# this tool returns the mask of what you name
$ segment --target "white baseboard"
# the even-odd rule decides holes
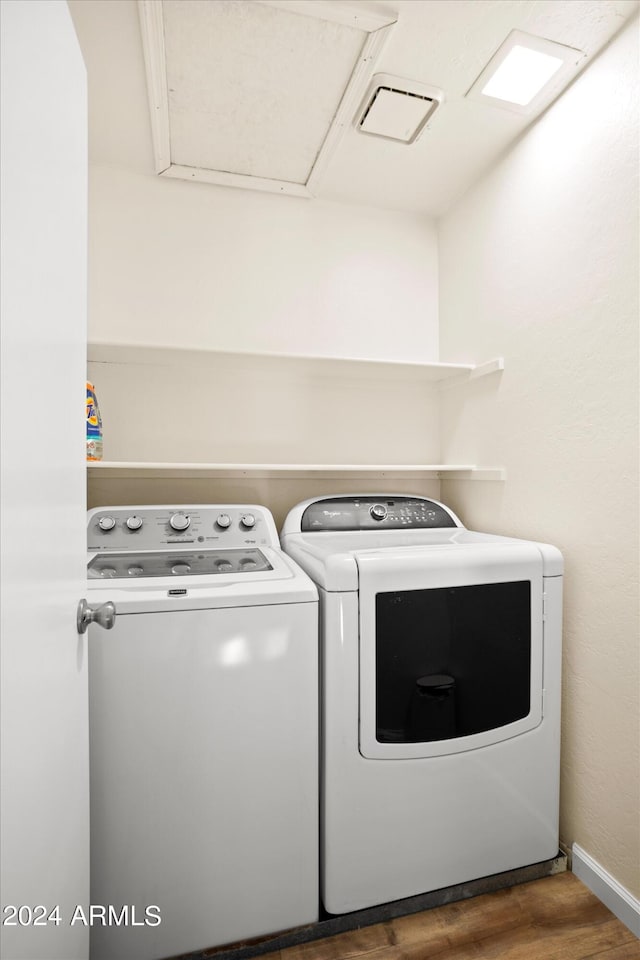
[[[640,938],[640,902],[610,874],[578,845],[574,843],[572,847],[572,871],[636,936]]]

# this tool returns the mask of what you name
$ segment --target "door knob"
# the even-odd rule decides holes
[[[116,609],[113,602],[107,602],[97,606],[93,607],[84,598],[79,601],[77,611],[77,630],[79,634],[84,634],[90,624],[95,623],[106,629],[112,629],[115,623],[116,613]]]

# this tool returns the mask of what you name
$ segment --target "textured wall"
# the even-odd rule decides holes
[[[438,305],[436,228],[422,216],[283,197],[146,176],[111,167],[92,165],[90,173],[89,340],[206,349],[261,351],[393,359],[438,360]]]
[[[637,897],[640,893],[638,603],[638,367],[637,20],[627,27],[503,160],[446,216],[440,228],[441,342],[443,355],[479,361],[503,352],[507,366],[503,374],[446,391],[442,409],[443,457],[507,466],[506,484],[443,482],[442,496],[471,527],[553,542],[562,549],[566,560],[561,835],[567,843],[576,841]]]

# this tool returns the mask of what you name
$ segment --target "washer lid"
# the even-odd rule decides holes
[[[191,551],[160,552],[175,569],[154,575],[150,566],[150,576],[131,571],[124,565],[144,567],[149,555],[142,553],[124,558],[104,552],[88,554],[89,568],[93,564],[98,575],[86,582],[92,603],[115,602],[118,613],[133,613],[195,609],[208,609],[310,602],[317,602],[317,591],[312,581],[294,561],[280,550],[264,547],[260,552],[263,556],[263,566],[243,569],[241,559],[250,557],[252,551],[239,551],[231,569],[199,571],[187,568]],[[203,550],[198,552],[204,559],[198,562],[208,566],[214,560]],[[221,559],[232,551],[210,551]],[[154,556],[153,563],[159,562]]]
[[[173,550],[149,551],[138,553],[117,552],[99,553],[93,556],[88,565],[88,579],[136,579],[190,577],[216,577],[231,573],[242,576],[255,573],[273,570],[273,566],[262,551],[256,548],[221,550]]]

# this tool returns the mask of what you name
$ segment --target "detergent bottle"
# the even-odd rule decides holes
[[[86,387],[86,457],[87,461],[98,461],[102,459],[103,455],[103,447],[102,424],[100,413],[96,397],[94,385],[87,380]]]

